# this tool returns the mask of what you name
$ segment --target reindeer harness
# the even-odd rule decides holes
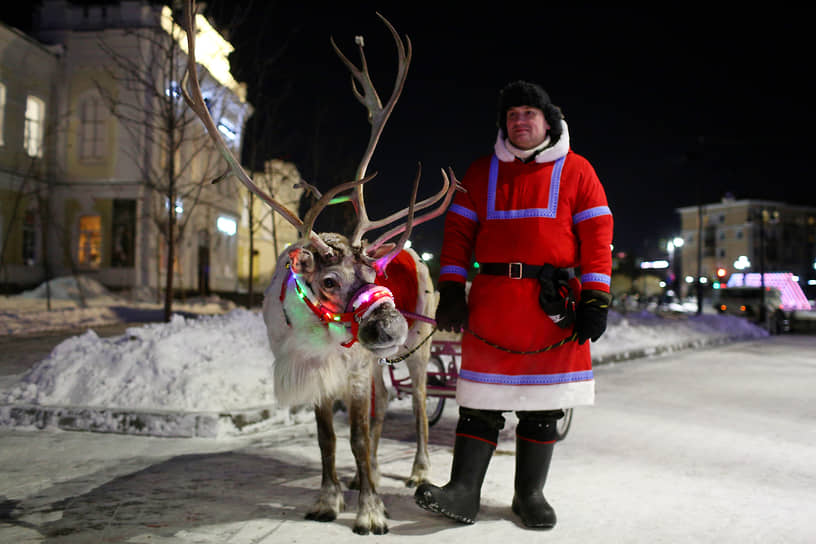
[[[289,275],[282,284],[280,296],[282,307],[287,324],[292,327],[283,305],[290,281],[294,282],[295,292],[311,312],[320,319],[328,329],[329,323],[343,324],[350,329],[351,339],[340,344],[344,347],[349,348],[358,340],[359,324],[375,309],[389,300],[394,304],[394,296],[388,288],[372,283],[365,284],[358,289],[350,299],[345,311],[341,313],[333,312],[321,304],[308,286],[304,287],[298,279],[296,274],[289,267]]]

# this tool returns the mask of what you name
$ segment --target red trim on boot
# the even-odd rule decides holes
[[[557,438],[556,440],[544,441],[540,441],[524,437],[517,434],[517,438],[528,442],[539,444],[553,444],[557,442]]]
[[[493,442],[484,438],[473,435],[461,433],[456,433],[456,436],[462,437],[469,438],[482,441],[486,443],[490,444],[495,447],[498,444],[495,442]]]

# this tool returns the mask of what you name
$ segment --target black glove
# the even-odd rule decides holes
[[[583,344],[590,338],[593,342],[597,341],[606,329],[607,322],[608,308],[611,297],[608,293],[595,290],[586,290],[581,293],[581,299],[577,309],[576,317],[575,330],[579,344]]]
[[[456,332],[460,332],[462,328],[467,326],[468,310],[465,294],[465,284],[460,282],[447,281],[439,283],[440,298],[435,317],[438,330]]]
[[[562,328],[571,328],[575,320],[575,300],[569,285],[569,276],[566,269],[556,268],[548,264],[543,266],[538,278],[540,284],[539,301],[540,305],[555,324]]]

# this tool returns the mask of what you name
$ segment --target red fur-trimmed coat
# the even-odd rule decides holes
[[[570,150],[567,126],[563,123],[563,134],[556,144],[540,153],[534,161],[526,164],[510,155],[500,132],[493,155],[480,158],[471,165],[462,182],[466,192],[458,192],[446,215],[439,281],[465,281],[473,256],[477,262],[521,262],[533,265],[551,264],[557,267],[580,267],[580,276],[572,281],[578,297],[582,288],[609,292],[611,271],[612,217],[603,188],[593,168],[586,159]],[[554,350],[532,355],[515,354],[492,347],[465,331],[462,343],[462,364],[457,392],[457,404],[465,407],[504,410],[545,410],[592,404],[594,400],[594,386],[589,343],[570,342]],[[498,345],[517,351],[534,351],[556,343],[571,334],[572,329],[560,329],[544,312],[538,303],[539,284],[537,279],[511,279],[503,276],[477,275],[468,294],[469,329]]]

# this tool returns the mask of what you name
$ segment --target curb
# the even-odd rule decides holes
[[[245,436],[267,431],[284,425],[284,417],[275,408],[261,408],[221,412],[191,412],[157,411],[90,407],[27,405],[0,405],[0,418],[6,427],[33,427],[37,429],[54,428],[69,431],[85,431],[148,436],[183,438],[215,438]],[[294,426],[288,423],[286,427]]]

